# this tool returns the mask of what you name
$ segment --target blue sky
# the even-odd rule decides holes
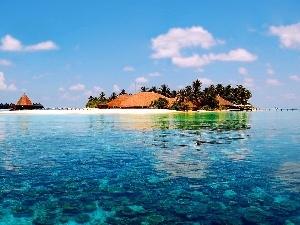
[[[27,1],[2,0],[0,10],[0,102],[16,103],[22,94],[26,93],[33,102],[40,102],[46,107],[84,107],[89,95],[98,96],[102,90],[109,96],[114,90],[117,94],[123,88],[129,93],[135,93],[142,86],[150,87],[166,84],[172,89],[177,90],[191,84],[195,79],[200,79],[205,87],[211,84],[235,85],[240,84],[251,90],[253,96],[250,102],[257,107],[300,107],[300,1],[253,0],[209,1],[190,0],[186,1],[153,0],[149,1],[126,0],[122,1],[95,1],[60,0],[42,1],[37,0]]]

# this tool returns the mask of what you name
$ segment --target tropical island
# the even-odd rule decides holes
[[[167,109],[181,111],[187,111],[191,110],[195,111],[200,110],[205,110],[209,111],[216,110],[252,110],[253,106],[248,101],[252,96],[252,92],[241,85],[234,87],[230,85],[224,86],[221,84],[211,85],[202,90],[202,82],[198,79],[191,84],[193,85],[188,85],[184,88],[177,91],[175,90],[171,90],[165,83],[158,88],[154,86],[150,88],[143,86],[137,94],[128,94],[123,88],[118,95],[114,92],[108,97],[106,97],[104,92],[100,93],[99,97],[90,96],[86,105],[87,108],[142,108],[163,109]]]

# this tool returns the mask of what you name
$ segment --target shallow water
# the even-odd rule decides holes
[[[233,112],[155,115],[0,115],[0,224],[163,224],[300,224],[300,111],[276,112],[263,111],[261,112]]]

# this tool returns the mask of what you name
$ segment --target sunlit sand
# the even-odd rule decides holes
[[[177,113],[179,112],[175,110],[161,109],[100,109],[82,108],[80,108],[75,109],[57,109],[37,110],[26,110],[6,111],[0,111],[0,114],[42,114],[40,115],[47,114],[160,114],[173,113]]]

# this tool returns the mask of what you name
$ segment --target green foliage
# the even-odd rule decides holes
[[[120,93],[118,94],[120,95],[127,94],[125,90],[126,89],[122,89]]]
[[[183,111],[182,110],[181,104],[177,101],[174,101],[170,107],[170,111],[171,110]]]
[[[173,110],[178,110],[182,111],[203,109],[207,110],[224,109],[224,106],[220,106],[217,98],[217,94],[226,100],[238,105],[244,105],[249,104],[248,101],[252,96],[252,93],[241,85],[237,85],[235,88],[230,85],[224,86],[221,84],[211,85],[202,90],[202,82],[198,79],[191,84],[193,85],[188,85],[184,88],[178,91],[174,90],[172,91],[165,83],[158,88],[154,86],[150,88],[145,87],[141,87],[141,92],[151,92],[158,93],[168,98],[176,98],[176,101],[169,107],[168,100],[164,98],[160,98],[156,101],[152,102],[150,107],[160,109],[168,108],[168,107]],[[113,92],[109,98],[106,98],[104,93],[101,91],[99,98],[90,96],[86,106],[87,107],[95,108],[100,104],[104,104],[116,98],[118,96]],[[126,94],[126,92],[123,88],[119,94],[119,95]]]
[[[156,109],[167,109],[169,104],[168,100],[164,98],[159,98],[156,100],[151,102],[150,107]]]
[[[108,102],[113,100],[117,98],[117,96],[115,92],[114,91],[108,99]]]
[[[105,94],[104,92],[101,92],[98,98],[96,97],[90,96],[87,103],[86,102],[86,107],[89,108],[97,108],[99,104],[104,104],[108,102],[108,99],[106,99]]]
[[[207,110],[206,107],[209,110],[214,109],[218,109],[219,107],[219,103],[216,98],[218,93],[214,85],[210,85],[210,86],[204,89],[202,93],[202,99],[200,103],[200,105],[201,109],[206,110]]]

